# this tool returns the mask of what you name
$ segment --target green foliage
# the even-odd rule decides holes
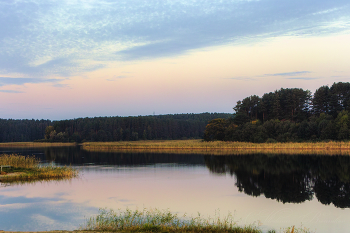
[[[330,99],[331,95],[330,90],[328,86],[323,86],[321,87],[315,91],[312,102],[313,106],[313,109],[314,113],[318,115],[322,113],[329,113],[330,107]]]
[[[273,92],[264,94],[261,98],[255,95],[239,100],[234,108],[235,112],[234,118],[220,123],[222,127],[217,127],[218,132],[215,132],[215,127],[208,125],[205,135],[205,140],[220,140],[263,143],[261,142],[291,142],[306,141],[335,140],[346,141],[350,139],[350,119],[349,115],[350,107],[350,83],[343,83],[341,82],[333,84],[330,88],[324,85],[317,90],[312,98],[309,90],[303,90],[299,88],[282,88]],[[258,119],[259,124],[254,124]]]
[[[45,139],[50,139],[51,137],[52,132],[54,132],[54,127],[52,126],[47,126],[45,130]]]
[[[236,106],[233,109],[235,110],[237,119],[235,123],[239,125],[243,123],[257,119],[264,121],[274,119],[281,119],[300,122],[304,120],[309,116],[311,100],[311,92],[308,90],[303,90],[299,88],[288,88],[286,89],[282,88],[277,91],[264,94],[262,98],[258,96],[254,95],[249,97],[244,98],[242,101],[238,101]],[[247,117],[248,121],[244,119],[243,116]]]
[[[235,115],[232,121],[233,121],[233,123],[237,125],[241,125],[246,123],[250,121],[250,118],[245,114],[241,112],[239,112],[236,114]]]
[[[220,140],[224,140],[225,136],[225,129],[227,126],[227,121],[224,119],[213,119],[215,120],[211,120],[207,126],[204,134],[204,139],[205,141]]]
[[[349,140],[350,132],[349,126],[350,124],[348,113],[347,111],[340,112],[335,120],[331,120],[331,116],[329,116],[322,114],[318,117],[314,116],[308,121],[304,121],[300,123],[290,121],[268,120],[261,124],[257,124],[253,122],[249,122],[241,125],[236,125],[228,120],[220,119],[211,121],[208,125],[204,135],[205,140],[209,141],[218,140],[230,141],[251,142],[259,143],[268,142],[287,142],[310,141],[333,140],[338,140],[345,141]]]

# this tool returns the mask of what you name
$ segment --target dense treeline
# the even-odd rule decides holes
[[[204,113],[200,114],[183,114],[165,115],[149,116],[127,117],[105,117],[85,118],[57,121],[51,126],[46,128],[45,137],[46,141],[76,142],[95,141],[127,141],[140,140],[177,139],[198,138],[202,138],[204,133],[205,128],[209,121],[216,118],[228,118],[233,114],[221,113]]]
[[[53,123],[49,120],[22,120],[4,119],[0,119],[0,142],[21,142],[32,141],[42,139],[45,132],[46,127]]]
[[[350,133],[349,127],[350,125],[349,113],[350,109],[350,83],[340,83],[334,83],[331,87],[323,86],[317,89],[313,96],[309,90],[305,90],[298,88],[283,88],[274,92],[266,93],[261,97],[255,95],[244,98],[242,101],[238,101],[234,109],[236,113],[231,119],[214,119],[207,125],[204,137],[206,141],[215,140],[240,141],[255,142],[272,142],[277,141],[281,142],[298,141],[340,140],[348,140]]]

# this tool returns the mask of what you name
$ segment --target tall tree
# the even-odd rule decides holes
[[[331,96],[330,89],[328,86],[322,86],[315,91],[312,101],[313,109],[313,113],[317,115],[324,113],[328,114],[330,109],[330,100]]]

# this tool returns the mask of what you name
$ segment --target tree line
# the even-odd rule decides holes
[[[264,142],[316,141],[323,140],[349,140],[350,130],[349,131],[350,121],[349,117],[350,105],[350,83],[335,83],[331,86],[322,86],[316,90],[313,95],[309,90],[304,90],[300,88],[282,88],[274,92],[266,93],[261,97],[254,95],[250,96],[238,101],[235,107],[233,108],[235,112],[234,116],[228,119],[215,119],[209,122],[205,130],[204,139],[208,141],[213,140],[240,141],[255,142],[259,143]]]
[[[37,141],[60,142],[74,142],[97,141],[117,141],[144,140],[169,139],[203,138],[205,128],[209,121],[216,118],[229,118],[233,114],[223,113],[202,113],[200,114],[175,114],[148,116],[126,117],[107,117],[79,118],[67,120],[54,121],[48,120],[33,120],[22,119],[18,120],[10,119],[0,119],[0,142],[18,142]]]
[[[76,142],[95,141],[125,141],[148,140],[163,140],[188,139],[192,138],[197,139],[203,137],[204,131],[206,126],[210,120],[220,117],[225,119],[229,118],[232,114],[224,113],[202,113],[200,114],[176,114],[149,116],[125,117],[106,117],[84,118],[56,121],[45,130],[45,137],[42,141]]]
[[[42,139],[45,133],[45,128],[53,123],[49,120],[37,120],[31,119],[33,120],[24,119],[20,120],[10,119],[0,119],[0,142],[25,142],[37,140]]]

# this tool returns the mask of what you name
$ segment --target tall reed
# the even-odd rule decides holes
[[[0,165],[10,165],[11,167],[18,168],[32,168],[37,167],[40,161],[41,160],[34,158],[36,157],[22,156],[15,154],[2,154],[4,155],[0,155]]]

